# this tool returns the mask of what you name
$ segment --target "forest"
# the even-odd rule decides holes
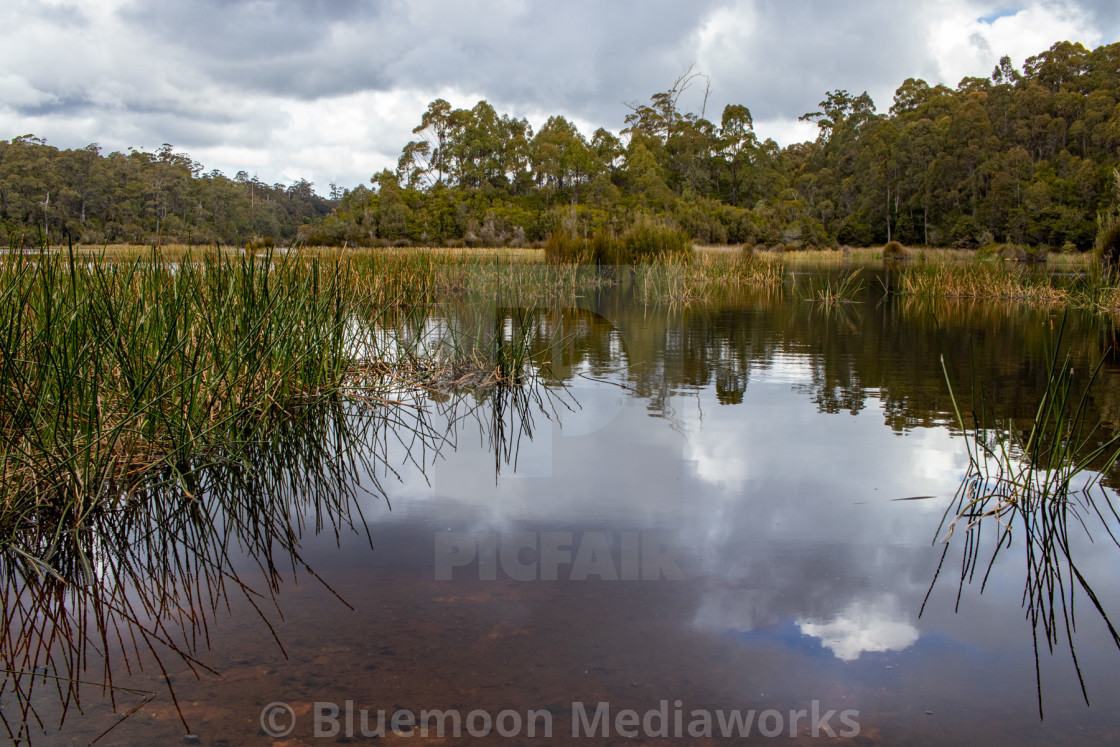
[[[95,143],[80,149],[59,150],[31,134],[0,142],[0,225],[10,244],[28,246],[40,243],[149,244],[161,242],[241,244],[251,240],[285,241],[293,239],[299,226],[327,215],[334,203],[316,194],[311,183],[302,179],[291,185],[265,184],[241,170],[232,180],[217,170],[203,174],[203,166],[166,143],[154,153],[132,149],[103,155]]]
[[[697,243],[739,243],[787,249],[877,245],[894,239],[905,244],[973,248],[999,242],[1070,251],[1092,248],[1101,212],[1110,207],[1114,171],[1120,163],[1120,43],[1089,50],[1077,43],[1060,42],[1015,68],[1005,56],[987,78],[966,77],[954,89],[912,78],[903,81],[884,114],[866,92],[828,91],[816,110],[801,117],[818,125],[816,140],[786,146],[757,138],[748,106],[727,105],[716,119],[681,105],[686,90],[691,100],[710,81],[692,67],[646,102],[631,103],[617,135],[603,127],[587,136],[563,116],[551,116],[539,129],[480,100],[472,109],[456,109],[441,98],[429,103],[394,169],[374,174],[369,183],[319,196],[308,182],[266,185],[241,172],[231,180],[165,145],[156,152],[101,153],[95,144],[79,150],[59,150],[30,135],[0,142],[0,224],[11,242],[70,239],[85,243],[293,241],[339,246],[420,245],[511,246],[541,243],[560,225],[572,232],[623,231],[636,221],[652,219],[683,228]]]

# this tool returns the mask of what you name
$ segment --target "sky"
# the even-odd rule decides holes
[[[891,0],[563,0],[409,0],[4,0],[0,5],[0,140],[31,133],[62,149],[96,143],[106,152],[134,147],[152,151],[167,142],[205,166],[232,175],[242,169],[270,184],[306,178],[324,195],[333,183],[350,189],[395,163],[429,103],[438,97],[467,109],[483,98],[499,111],[540,126],[550,115],[566,115],[588,136],[600,125],[618,133],[630,104],[667,89],[691,64],[710,81],[706,115],[715,122],[729,102],[749,107],[758,134],[784,144],[815,138],[815,125],[797,120],[835,89],[870,93],[881,112],[889,109],[895,89],[909,76],[954,87],[964,76],[988,76],[1004,54],[1017,65],[1063,39],[1091,48],[1120,40],[1120,4],[1113,0],[1035,0],[1027,2],[965,0],[901,3]],[[703,105],[704,80],[698,79],[680,103],[698,113]]]

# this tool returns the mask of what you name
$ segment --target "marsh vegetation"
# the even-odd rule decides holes
[[[6,673],[3,715],[11,739],[20,742],[99,704],[102,684],[117,712],[100,730],[168,698],[180,734],[207,718],[176,700],[184,678],[209,680],[220,667],[205,654],[231,607],[248,613],[284,657],[292,644],[283,636],[282,592],[295,574],[313,580],[324,604],[362,606],[305,554],[319,533],[335,544],[371,545],[369,510],[407,510],[413,493],[393,491],[429,481],[459,490],[460,474],[439,483],[430,471],[462,450],[485,471],[484,511],[500,511],[503,481],[539,464],[541,447],[609,401],[640,402],[640,437],[664,423],[677,438],[698,438],[708,423],[743,435],[753,419],[720,420],[764,394],[810,402],[825,430],[836,415],[876,415],[893,439],[926,429],[962,435],[1025,471],[973,475],[951,511],[972,577],[980,525],[1029,523],[1039,558],[1053,557],[1034,589],[1092,593],[1093,580],[1068,576],[1059,521],[1035,521],[1039,512],[1062,506],[1073,518],[1108,514],[1117,465],[1107,458],[1120,418],[1115,386],[1096,386],[1077,397],[1061,371],[1104,362],[1098,376],[1114,382],[1107,353],[1116,340],[1111,316],[1081,298],[1111,292],[1107,274],[1056,276],[1009,262],[980,263],[912,250],[901,264],[883,264],[882,253],[829,253],[831,263],[815,267],[804,257],[732,247],[695,249],[677,231],[657,229],[649,247],[679,240],[688,251],[634,250],[630,266],[602,263],[580,250],[547,262],[544,250],[266,248],[250,252],[168,247],[96,252],[65,247],[0,257],[0,390],[3,481],[3,601],[11,633],[0,648]],[[1098,502],[1077,507],[1080,494],[1031,502],[1019,494],[1055,457],[1059,483],[1067,459],[1093,480]],[[1019,443],[1018,429],[980,432],[953,407],[982,391],[990,422],[1025,423],[1038,411],[1055,427]],[[1055,306],[1022,290],[1049,287],[1070,314],[1059,363],[1049,356]],[[1065,609],[1048,596],[1032,612],[1047,645],[1056,645]],[[559,493],[527,503],[540,512],[586,491],[564,488],[560,465],[533,489]],[[802,448],[811,431],[784,445],[800,474],[816,458]],[[613,473],[592,470],[589,478],[620,486],[603,505],[632,499]],[[950,390],[931,350],[950,349]],[[138,684],[127,672],[140,666],[169,679]],[[1086,426],[1071,432],[1057,413],[1084,413]],[[969,359],[977,326],[993,332]],[[655,469],[645,463],[626,467],[627,476]],[[613,448],[614,430],[590,451]],[[429,593],[411,579],[412,594]]]

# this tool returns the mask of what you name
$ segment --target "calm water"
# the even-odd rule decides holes
[[[771,293],[741,294],[678,307],[643,305],[622,289],[537,309],[542,339],[564,339],[539,385],[514,393],[420,396],[386,425],[379,410],[326,420],[318,453],[277,444],[247,471],[252,507],[232,510],[240,494],[220,479],[193,506],[139,513],[121,542],[160,571],[99,567],[98,579],[160,577],[165,626],[152,638],[169,678],[123,627],[89,631],[87,679],[98,682],[109,651],[117,708],[115,716],[97,688],[87,687],[58,732],[58,695],[45,683],[33,695],[47,734],[33,730],[36,743],[87,743],[151,693],[154,698],[102,738],[99,744],[181,743],[185,733],[166,681],[200,744],[315,744],[362,740],[362,710],[387,741],[425,741],[416,722],[393,713],[453,710],[462,716],[462,735],[430,742],[468,742],[468,717],[495,742],[528,743],[532,717],[540,735],[550,718],[554,743],[1120,744],[1114,705],[1120,686],[1120,655],[1101,616],[1078,587],[1073,642],[1091,706],[1086,706],[1063,627],[1052,654],[1038,631],[1044,720],[1040,720],[1032,626],[1023,608],[1028,565],[1021,534],[998,556],[980,593],[996,533],[981,533],[980,570],[958,593],[964,532],[951,539],[939,580],[929,592],[943,552],[938,526],[969,466],[964,439],[955,429],[939,359],[943,351],[967,401],[973,370],[998,417],[1030,417],[1045,377],[1045,353],[1063,319],[1052,313],[966,305],[931,308],[881,299],[871,285],[858,303],[830,309]],[[1097,521],[1070,537],[1080,570],[1107,612],[1120,605],[1120,553]],[[1103,356],[1116,335],[1108,318],[1069,315],[1065,339],[1077,368]],[[1120,425],[1120,364],[1109,361],[1092,397],[1093,418]],[[447,312],[454,323],[487,317],[509,327],[519,313],[500,305]],[[753,721],[749,738],[719,736],[734,710]],[[610,711],[591,740],[579,719],[602,704]],[[161,641],[168,640],[220,674],[189,666]],[[290,706],[262,724],[262,707],[277,702]],[[690,724],[700,734],[707,715],[713,736],[689,737]],[[347,437],[324,436],[349,418]],[[361,446],[336,459],[350,436]]]

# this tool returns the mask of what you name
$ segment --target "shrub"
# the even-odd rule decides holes
[[[634,224],[622,237],[622,261],[617,264],[676,263],[690,262],[694,255],[691,239],[685,232],[678,228],[650,222],[643,221]]]
[[[575,236],[565,228],[559,228],[550,235],[545,247],[546,262],[557,263],[612,265],[691,262],[694,254],[691,238],[679,228],[648,222],[639,222],[634,225],[619,238],[605,230],[596,231],[589,240]]]
[[[977,235],[978,231],[975,221],[969,216],[961,216],[954,225],[950,235],[953,246],[960,248],[974,249],[978,247]]]
[[[547,262],[555,264],[587,264],[593,260],[586,240],[581,237],[577,237],[567,230],[559,227],[551,233],[545,245],[545,257]]]
[[[883,247],[882,254],[883,260],[895,260],[904,258],[906,255],[906,251],[900,242],[892,240]]]
[[[1098,229],[1094,251],[1096,257],[1100,263],[1107,267],[1114,267],[1120,264],[1120,215],[1113,213],[1101,217],[1098,221]]]

